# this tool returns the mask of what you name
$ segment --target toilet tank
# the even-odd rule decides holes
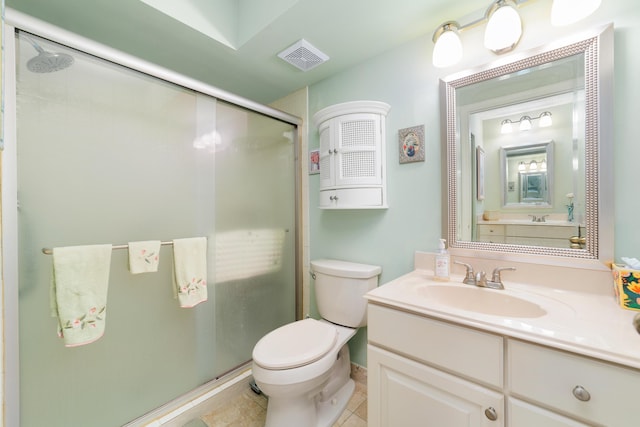
[[[311,260],[311,271],[315,279],[315,293],[318,309],[322,318],[339,325],[355,328],[366,325],[367,319],[366,314],[367,302],[364,297],[367,292],[375,288],[378,283],[378,277],[381,272],[381,267],[377,266],[330,259]]]

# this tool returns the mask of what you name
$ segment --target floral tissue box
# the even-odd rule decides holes
[[[626,309],[633,310],[640,310],[640,270],[632,269],[613,264],[612,269],[614,281],[614,288],[617,301],[620,306]]]

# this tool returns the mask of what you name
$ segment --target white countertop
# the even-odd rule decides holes
[[[503,279],[505,290],[479,289],[483,292],[502,292],[538,304],[547,313],[539,317],[526,318],[498,316],[479,312],[456,309],[428,298],[425,286],[448,286],[466,288],[476,288],[475,286],[462,284],[463,276],[453,274],[449,282],[433,282],[433,273],[429,270],[417,269],[381,286],[365,295],[369,302],[391,306],[417,314],[427,316],[524,340],[640,369],[640,336],[631,324],[634,316],[640,312],[622,309],[616,302],[613,293],[605,294],[522,284]]]
[[[543,222],[535,222],[531,220],[519,219],[508,219],[486,220],[482,219],[477,221],[477,225],[517,225],[540,226],[552,226],[573,227],[584,226],[584,224],[579,223],[575,222],[571,222],[564,220],[547,220]]]

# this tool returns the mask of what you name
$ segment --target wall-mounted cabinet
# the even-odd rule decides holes
[[[356,101],[331,106],[317,112],[314,116],[314,124],[318,129],[320,137],[320,184],[319,207],[323,209],[366,209],[387,208],[386,186],[385,119],[390,106],[382,102],[372,101]]]

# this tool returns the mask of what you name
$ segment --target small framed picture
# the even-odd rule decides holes
[[[309,174],[319,174],[320,172],[320,159],[319,150],[317,149],[315,150],[311,150],[309,153]]]
[[[478,146],[476,150],[477,152],[476,160],[477,182],[477,200],[484,200],[485,196],[484,186],[485,168],[485,153],[482,147]]]
[[[424,125],[416,126],[399,130],[399,161],[401,164],[406,163],[423,161],[425,160],[424,139]]]

